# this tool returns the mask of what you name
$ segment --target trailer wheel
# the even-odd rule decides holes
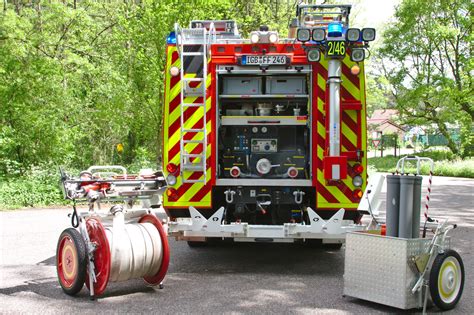
[[[464,266],[460,256],[455,250],[449,250],[444,253],[438,255],[435,259],[431,269],[429,283],[430,289],[430,293],[434,303],[442,310],[449,310],[454,308],[459,301],[462,295],[465,275],[464,272]]]
[[[59,282],[64,292],[69,295],[74,295],[81,291],[85,281],[86,275],[87,260],[86,251],[86,245],[84,240],[80,233],[75,228],[68,228],[62,232],[59,238],[57,247],[56,258],[57,273]]]

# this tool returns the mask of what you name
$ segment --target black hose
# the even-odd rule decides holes
[[[75,228],[79,227],[79,218],[77,213],[76,204],[75,200],[74,199],[73,208],[73,212],[71,216],[71,225]]]

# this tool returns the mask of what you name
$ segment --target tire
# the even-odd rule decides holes
[[[79,232],[73,228],[68,228],[61,233],[58,241],[56,255],[56,268],[59,282],[64,292],[69,295],[75,295],[81,290],[85,282],[87,262],[86,247],[85,241]]]
[[[449,250],[444,253],[437,256],[434,261],[430,274],[429,282],[430,292],[433,301],[441,310],[449,310],[454,308],[459,301],[462,295],[464,284],[465,275],[463,262],[459,254],[453,250]]]

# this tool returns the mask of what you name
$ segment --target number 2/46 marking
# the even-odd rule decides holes
[[[328,50],[327,54],[331,56],[332,55],[344,56],[345,54],[345,43],[343,42],[328,42]]]

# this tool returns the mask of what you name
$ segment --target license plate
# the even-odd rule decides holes
[[[346,52],[345,42],[343,41],[328,41],[326,45],[327,45],[327,47],[326,52],[327,56],[337,56],[342,57],[340,56],[345,56]]]
[[[281,55],[245,55],[243,56],[242,57],[242,65],[283,65],[287,64],[287,56]]]

